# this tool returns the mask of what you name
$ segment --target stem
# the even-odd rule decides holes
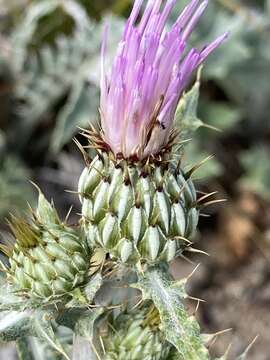
[[[26,337],[25,337],[16,341],[16,344],[17,352],[19,360],[34,360],[34,359],[31,352],[29,351],[30,345],[29,347],[29,343]]]

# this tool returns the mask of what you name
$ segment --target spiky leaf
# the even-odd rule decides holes
[[[189,316],[184,306],[183,301],[187,296],[185,289],[186,279],[181,281],[175,282],[169,276],[166,270],[161,267],[151,267],[142,274],[138,275],[138,283],[134,286],[142,291],[143,300],[151,299],[159,311],[163,330],[167,340],[175,346],[179,353],[180,359],[185,360],[206,360],[210,359],[208,351],[204,345],[200,332],[200,328],[197,322],[193,316]]]
[[[200,75],[201,71],[199,69],[197,79],[191,90],[184,94],[180,99],[176,112],[174,122],[175,127],[181,131],[181,139],[187,139],[195,131],[200,127],[204,125],[204,124],[198,117],[197,113],[199,97],[200,89]]]

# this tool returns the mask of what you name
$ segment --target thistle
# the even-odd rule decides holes
[[[32,210],[31,219],[27,220],[13,216],[9,224],[15,238],[15,244],[10,248],[6,248],[6,252],[9,256],[10,267],[8,271],[8,278],[18,292],[27,298],[35,298],[47,302],[70,295],[73,289],[83,283],[87,276],[87,272],[90,264],[89,257],[89,253],[84,234],[79,230],[70,228],[65,224],[61,222],[53,205],[50,204],[40,192],[37,211],[35,214]]]
[[[207,5],[207,1],[192,0],[183,11],[171,29],[165,30],[166,21],[176,1],[167,1],[161,11],[162,0],[154,1],[149,0],[142,16],[138,22],[143,0],[137,0],[127,21],[110,74],[106,72],[106,55],[107,29],[104,36],[101,53],[101,95],[100,106],[101,132],[90,131],[85,133],[90,143],[99,153],[83,172],[79,184],[79,191],[82,203],[82,213],[90,247],[103,247],[112,258],[127,263],[142,262],[155,263],[163,260],[169,261],[181,253],[189,243],[196,228],[199,214],[194,186],[189,174],[184,172],[180,163],[175,161],[174,150],[179,142],[179,130],[174,127],[174,116],[179,100],[193,73],[212,51],[226,39],[227,33],[221,36],[200,51],[194,48],[187,50],[187,41]]]
[[[1,248],[9,256],[9,265],[0,263],[7,277],[3,282],[0,292],[0,340],[9,341],[19,340],[18,346],[20,359],[32,358],[28,336],[34,336],[53,347],[63,358],[69,360],[71,332],[66,340],[60,341],[56,336],[58,325],[67,327],[74,332],[73,359],[82,358],[109,360],[119,359],[136,360],[140,359],[155,360],[183,359],[188,360],[209,360],[210,356],[204,340],[211,341],[217,336],[202,336],[196,318],[186,312],[183,302],[188,296],[185,290],[187,279],[175,282],[170,274],[168,262],[185,250],[190,244],[198,222],[200,205],[209,195],[198,199],[191,177],[192,171],[184,172],[177,150],[181,147],[181,131],[174,120],[178,103],[195,70],[227,37],[226,33],[201,50],[193,49],[187,51],[187,41],[207,5],[206,1],[192,0],[185,8],[171,29],[165,30],[166,21],[176,1],[169,0],[162,6],[162,0],[149,0],[140,18],[143,0],[136,0],[126,26],[110,73],[106,71],[107,28],[104,35],[101,52],[101,96],[100,103],[101,131],[93,130],[83,131],[89,142],[89,146],[97,152],[93,160],[79,144],[87,163],[80,178],[78,187],[82,208],[82,216],[79,226],[73,228],[61,222],[54,207],[40,193],[37,211],[27,220],[12,218],[10,226],[16,240],[14,246]],[[246,351],[240,358],[245,359]]]

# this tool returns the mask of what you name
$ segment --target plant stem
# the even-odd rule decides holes
[[[16,344],[17,352],[19,360],[34,360],[34,359],[32,355],[30,351],[29,353],[29,345],[28,341],[26,337],[25,337],[16,341]]]

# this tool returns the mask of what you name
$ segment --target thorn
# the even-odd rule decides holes
[[[243,354],[241,355],[245,355],[249,353],[247,352],[249,352],[251,348],[257,340],[259,336],[260,335],[256,335],[255,337],[245,350]]]
[[[195,263],[188,258],[182,254],[178,255],[190,264],[193,265],[195,265]]]
[[[199,207],[204,209],[205,208],[211,205],[219,203],[227,202],[229,200],[225,199],[216,199],[218,200],[213,200],[205,203],[199,206]]]
[[[185,175],[186,180],[187,179],[191,178],[191,177],[195,171],[196,171],[208,161],[214,158],[214,155],[211,155],[201,161],[197,164],[192,167]]]
[[[199,194],[204,195],[208,194],[208,193],[200,190],[196,190],[196,193]]]
[[[199,309],[200,303],[199,299],[197,302],[197,304],[193,315],[195,316]]]
[[[223,357],[225,357],[225,359],[226,359],[230,351],[232,344],[231,342],[227,348],[226,352],[224,353]]]
[[[136,266],[138,270],[138,272],[144,275],[144,271],[141,261],[139,260],[136,264]]]
[[[0,271],[7,273],[9,273],[9,270],[6,266],[2,261],[1,259],[0,261]]]
[[[81,153],[83,156],[85,162],[87,166],[89,166],[91,162],[91,158],[90,160],[88,153],[84,150],[84,148],[79,141],[75,138],[73,138],[73,141],[78,148]]]
[[[200,213],[199,216],[202,217],[206,218],[210,218],[212,216],[210,214]]]
[[[142,304],[144,300],[141,298],[131,309],[132,312],[134,310]]]
[[[28,181],[36,188],[40,195],[40,193],[42,193],[41,189],[40,188],[36,183],[31,180]]]
[[[189,245],[190,245],[194,244],[189,240],[186,238],[182,236],[176,236],[171,239],[173,240],[179,240],[177,239],[182,240],[185,242]]]
[[[200,264],[197,264],[195,268],[193,270],[186,278],[186,282],[191,278],[200,266],[202,264],[198,263]]]
[[[99,336],[99,342],[100,340],[102,350],[104,355],[106,355],[106,352],[103,340],[101,336]]]
[[[207,199],[212,196],[218,193],[217,191],[213,191],[215,192],[208,193],[199,198],[196,202],[196,204],[200,203],[201,202],[206,199]]]
[[[96,348],[93,342],[91,337],[89,337],[89,341],[92,348],[95,353],[96,356],[98,360],[102,360],[98,353]]]
[[[84,193],[78,192],[79,191],[65,189],[64,192],[78,195],[84,196]]]
[[[71,205],[68,211],[64,221],[64,224],[67,224],[67,222],[73,208],[73,205]]]
[[[188,295],[187,294],[187,298],[191,300],[193,300],[199,303],[203,303],[201,302],[205,303],[206,301],[202,299]]]
[[[203,336],[207,339],[204,339],[205,346],[209,349],[213,346],[216,341],[217,337],[222,335],[228,332],[232,331],[232,328],[228,328],[217,332],[213,334],[203,334]]]
[[[150,226],[154,227],[158,224],[159,216],[160,218],[160,213],[158,213],[154,218],[150,220],[149,225]]]
[[[192,253],[204,254],[202,255],[210,256],[208,253],[202,250],[197,249],[192,247],[188,247],[184,250]]]
[[[182,192],[183,193],[187,186],[187,182],[185,180],[185,182],[181,188],[180,189],[177,195],[178,196],[177,201],[181,196]]]
[[[213,130],[217,132],[222,133],[223,131],[223,130],[218,128],[206,123],[204,123],[200,126],[211,130]]]

